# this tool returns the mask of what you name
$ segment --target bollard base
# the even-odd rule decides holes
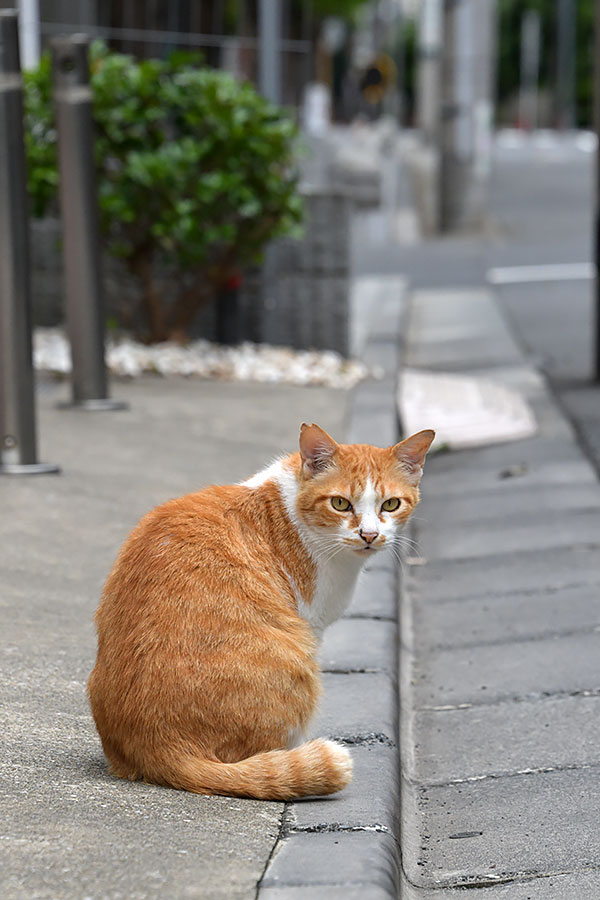
[[[61,474],[61,469],[58,465],[45,463],[18,464],[0,464],[0,475],[32,475],[55,474]]]
[[[78,409],[91,412],[110,411],[125,410],[129,409],[129,404],[125,402],[106,398],[102,398],[77,401],[67,401],[56,404],[59,409]]]

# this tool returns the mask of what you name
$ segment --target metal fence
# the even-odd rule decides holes
[[[239,0],[234,4],[221,0],[45,0],[40,5],[40,22],[33,21],[27,10],[27,0],[23,0],[21,7],[21,29],[25,40],[37,29],[43,47],[47,46],[52,35],[85,32],[92,37],[106,40],[113,50],[131,54],[139,58],[161,57],[176,49],[201,51],[208,65],[229,70],[237,76],[259,83],[260,15],[264,7],[259,0]],[[299,106],[304,85],[312,78],[313,62],[313,22],[309,0],[275,0],[280,29],[279,49],[281,62],[281,101],[288,105]],[[0,8],[15,4],[0,0]],[[34,42],[39,42],[37,35],[33,35]]]

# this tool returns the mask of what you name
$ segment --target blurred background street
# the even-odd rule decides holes
[[[0,0],[0,603],[3,730],[0,895],[10,900],[153,900],[157,898],[258,898],[262,900],[458,900],[466,888],[491,900],[593,900],[600,897],[600,673],[600,355],[599,218],[600,2],[596,0],[205,0]],[[119,546],[141,515],[158,502],[213,482],[237,482],[294,446],[301,421],[317,421],[340,440],[386,445],[425,426],[438,432],[402,566],[384,557],[365,571],[347,616],[329,628],[321,653],[326,696],[314,732],[348,744],[355,763],[355,782],[339,797],[288,804],[200,797],[110,778],[88,708],[84,687],[95,656],[94,609]]]
[[[500,305],[527,353],[549,378],[598,466],[600,462],[600,405],[592,374],[595,366],[594,325],[596,317],[593,272],[593,237],[596,147],[593,133],[563,134],[556,132],[538,132],[530,135],[513,131],[500,131],[495,138],[487,224],[477,233],[422,241],[411,238],[400,247],[390,241],[376,246],[357,240],[354,258],[356,270],[362,273],[402,271],[414,287],[468,287],[492,282]],[[547,266],[565,266],[558,274]],[[542,267],[532,274],[522,267]],[[414,216],[410,205],[403,212]]]

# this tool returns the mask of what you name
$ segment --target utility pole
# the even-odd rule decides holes
[[[569,130],[574,128],[576,124],[575,105],[575,70],[576,28],[575,5],[574,0],[558,0],[557,31],[557,76],[558,126],[563,130]]]
[[[443,48],[441,73],[440,182],[440,226],[442,231],[481,226],[485,213],[486,195],[491,163],[491,143],[494,46],[495,0],[443,0]]]
[[[417,115],[418,125],[426,144],[437,144],[439,137],[442,41],[442,0],[423,0],[419,24]]]
[[[429,235],[438,233],[440,229],[440,163],[441,88],[443,0],[422,0],[419,12],[416,84],[416,119],[419,131],[419,145],[410,162],[413,175],[417,208],[422,232]]]
[[[473,43],[470,34],[470,0],[444,0],[443,13],[443,32],[444,38],[441,74],[440,183],[440,225],[442,231],[451,231],[461,224],[465,193],[468,189],[472,159],[471,109],[473,105],[473,75],[471,70],[472,60],[469,45]]]

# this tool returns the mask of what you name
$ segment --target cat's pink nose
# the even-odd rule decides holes
[[[365,531],[359,528],[359,535],[367,544],[371,544],[379,535],[379,531]]]

